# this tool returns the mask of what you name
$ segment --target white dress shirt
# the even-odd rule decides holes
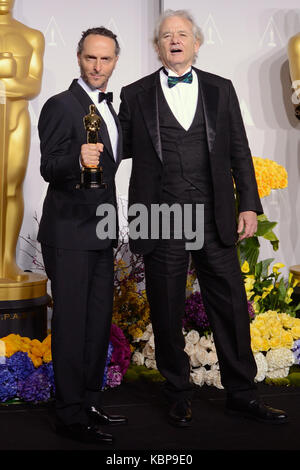
[[[100,104],[98,101],[99,93],[100,91],[98,89],[92,90],[84,81],[81,77],[78,80],[78,84],[82,87],[89,96],[97,108],[99,112],[106,124],[110,139],[112,149],[115,161],[117,157],[118,133],[116,124],[113,116],[107,104],[106,100],[103,100]]]
[[[186,131],[190,128],[194,118],[198,101],[198,78],[196,73],[193,69],[192,72],[193,78],[192,83],[186,83],[180,82],[171,88],[168,85],[168,77],[162,69],[160,72],[160,80],[163,92],[167,102],[172,112],[177,120]],[[164,67],[170,76],[178,76],[176,73]],[[184,72],[186,73],[192,69],[190,67]]]

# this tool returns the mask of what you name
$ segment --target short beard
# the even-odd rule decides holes
[[[84,70],[80,64],[80,71],[81,77],[83,80],[88,86],[92,91],[93,89],[93,91],[98,89],[98,88],[92,85],[89,81],[87,76],[84,71]]]

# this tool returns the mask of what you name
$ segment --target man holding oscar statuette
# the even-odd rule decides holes
[[[112,435],[100,431],[99,424],[123,424],[127,422],[126,417],[106,414],[101,407],[101,391],[109,341],[112,312],[113,292],[113,249],[117,242],[117,219],[115,223],[115,233],[107,237],[99,237],[95,230],[100,218],[96,214],[97,208],[107,203],[116,208],[116,197],[114,177],[121,158],[122,137],[119,122],[112,105],[112,93],[106,93],[109,79],[117,63],[120,50],[116,35],[102,26],[84,31],[78,45],[77,55],[81,76],[73,81],[69,89],[50,98],[42,109],[38,125],[41,144],[41,174],[49,186],[44,203],[38,238],[41,243],[46,272],[50,280],[54,305],[52,321],[52,351],[56,392],[57,433],[85,442],[112,443]]]

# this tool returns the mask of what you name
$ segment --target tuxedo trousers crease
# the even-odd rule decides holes
[[[99,398],[108,347],[112,309],[113,255],[111,246],[105,250],[86,251],[76,250],[68,250],[42,245],[42,251],[46,272],[51,282],[51,288],[53,300],[53,313],[51,322],[52,354],[56,392],[56,414],[58,419],[66,425],[79,422],[87,425],[88,419],[84,410],[90,390],[94,392],[96,388]]]
[[[222,383],[228,393],[245,390],[251,392],[255,387],[254,379],[257,371],[255,362],[251,348],[250,331],[250,323],[247,300],[239,263],[235,246],[225,248],[219,241],[216,233],[206,230],[204,246],[202,250],[191,252],[196,271],[207,316],[212,329],[220,368]]]
[[[178,401],[184,398],[190,398],[192,391],[192,387],[190,383],[190,372],[189,357],[184,350],[185,342],[182,332],[182,323],[185,304],[185,294],[189,254],[182,249],[181,240],[161,240],[154,251],[144,257],[147,295],[149,302],[155,341],[155,355],[158,369],[166,380],[164,391],[169,402]]]
[[[182,331],[182,324],[185,308],[187,273],[190,253],[196,272],[205,308],[212,330],[219,362],[222,384],[228,393],[247,393],[252,396],[255,390],[256,364],[251,350],[250,335],[250,324],[247,300],[239,263],[235,246],[224,246],[220,240],[214,220],[212,205],[206,203],[204,230],[204,246],[199,250],[185,251],[185,240],[158,240],[153,251],[144,256],[146,283],[146,290],[149,302],[155,340],[155,354],[158,368],[166,380],[166,392],[171,401],[179,401],[191,396],[191,385],[189,381],[190,369],[189,356],[184,352],[185,343]]]

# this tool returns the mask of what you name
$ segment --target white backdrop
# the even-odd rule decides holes
[[[286,264],[286,274],[290,265],[300,263],[300,219],[299,215],[300,195],[300,123],[294,116],[294,109],[291,102],[291,88],[287,56],[287,43],[290,37],[300,31],[300,15],[299,0],[253,0],[247,3],[236,0],[211,0],[205,3],[194,0],[166,0],[162,2],[158,0],[87,0],[83,2],[71,0],[53,0],[49,2],[41,0],[15,0],[14,17],[27,25],[43,32],[46,39],[42,88],[40,95],[29,104],[32,121],[32,139],[28,169],[24,185],[25,213],[21,234],[24,238],[29,234],[35,239],[37,228],[33,220],[35,212],[40,218],[43,200],[47,187],[39,175],[39,144],[36,126],[41,107],[50,96],[65,89],[78,74],[76,47],[82,31],[89,27],[103,25],[111,29],[118,35],[121,45],[121,56],[110,84],[115,97],[114,106],[118,111],[120,87],[156,70],[159,65],[151,44],[152,34],[161,3],[163,8],[179,9],[184,8],[190,10],[203,30],[206,42],[200,49],[196,67],[230,78],[234,83],[240,102],[251,149],[253,155],[272,159],[286,167],[289,175],[289,185],[287,189],[274,191],[272,195],[262,200],[265,211],[269,218],[280,222],[275,230],[280,240],[280,250],[275,254],[276,260]],[[120,195],[126,197],[130,167],[130,162],[123,162],[117,174],[117,187]],[[24,269],[32,269],[30,259],[22,250],[28,248],[21,238],[18,247],[18,262]],[[269,244],[263,242],[261,258],[274,257]]]

